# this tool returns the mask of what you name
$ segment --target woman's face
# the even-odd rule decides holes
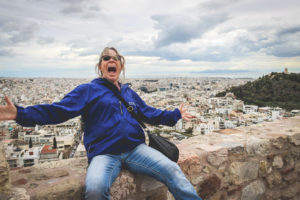
[[[120,58],[116,53],[114,50],[109,49],[108,52],[104,53],[101,59],[102,59],[101,63],[100,70],[102,73],[102,77],[107,79],[114,83],[115,83],[118,81],[121,70],[122,72],[122,67],[120,62]]]

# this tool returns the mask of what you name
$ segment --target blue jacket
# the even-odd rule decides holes
[[[16,122],[23,126],[31,126],[49,124],[56,124],[61,123],[77,116],[81,115],[85,126],[84,143],[86,149],[89,162],[95,155],[104,154],[118,154],[132,150],[138,145],[145,142],[145,138],[143,130],[138,123],[127,110],[126,108],[110,89],[103,85],[103,78],[98,78],[88,83],[80,85],[65,96],[61,101],[50,104],[41,104],[24,108],[17,105],[17,117]],[[127,84],[122,84],[120,94],[134,109],[135,113],[142,113],[142,120],[147,123],[154,125],[164,125],[173,126],[181,117],[180,111],[176,108],[174,111],[160,110],[147,105]]]

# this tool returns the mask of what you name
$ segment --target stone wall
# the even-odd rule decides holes
[[[203,136],[197,136],[183,141],[178,145],[180,150],[180,158],[178,163],[201,197],[210,200],[257,200],[261,199],[272,200],[300,200],[300,116],[292,118],[260,124],[254,126],[222,131]],[[84,183],[87,162],[85,158],[64,160],[50,163],[45,163],[31,167],[19,169],[8,171],[0,145],[0,187],[0,199],[40,199],[71,199],[83,199]],[[138,175],[123,170],[111,188],[112,200],[122,199],[127,200],[169,200],[174,199],[164,185],[151,178]]]
[[[0,191],[6,191],[9,187],[10,189],[9,172],[9,166],[7,162],[6,161],[5,156],[4,147],[1,143],[0,145]]]

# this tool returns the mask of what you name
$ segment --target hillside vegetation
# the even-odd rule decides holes
[[[227,90],[216,95],[218,97],[224,96],[228,92],[233,92],[237,99],[243,100],[245,104],[256,105],[260,107],[268,106],[273,107],[280,107],[289,110],[296,109],[300,109],[300,73],[288,73],[290,74],[272,72],[271,74],[262,77],[252,82],[248,82],[244,85],[231,88]]]

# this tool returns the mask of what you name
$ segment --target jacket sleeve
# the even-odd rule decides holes
[[[142,100],[138,94],[133,91],[134,97],[138,104],[138,114],[142,119],[143,121],[152,125],[161,125],[174,126],[181,117],[181,113],[180,113],[179,109],[176,108],[176,109],[172,111],[164,110],[157,109],[148,105]]]
[[[17,108],[17,115],[16,122],[23,126],[30,126],[50,124],[56,124],[61,123],[77,116],[81,114],[86,104],[88,97],[88,88],[84,85],[80,85],[69,93],[59,102],[55,102],[51,104],[42,104],[31,106],[24,108],[20,106],[16,106]]]

